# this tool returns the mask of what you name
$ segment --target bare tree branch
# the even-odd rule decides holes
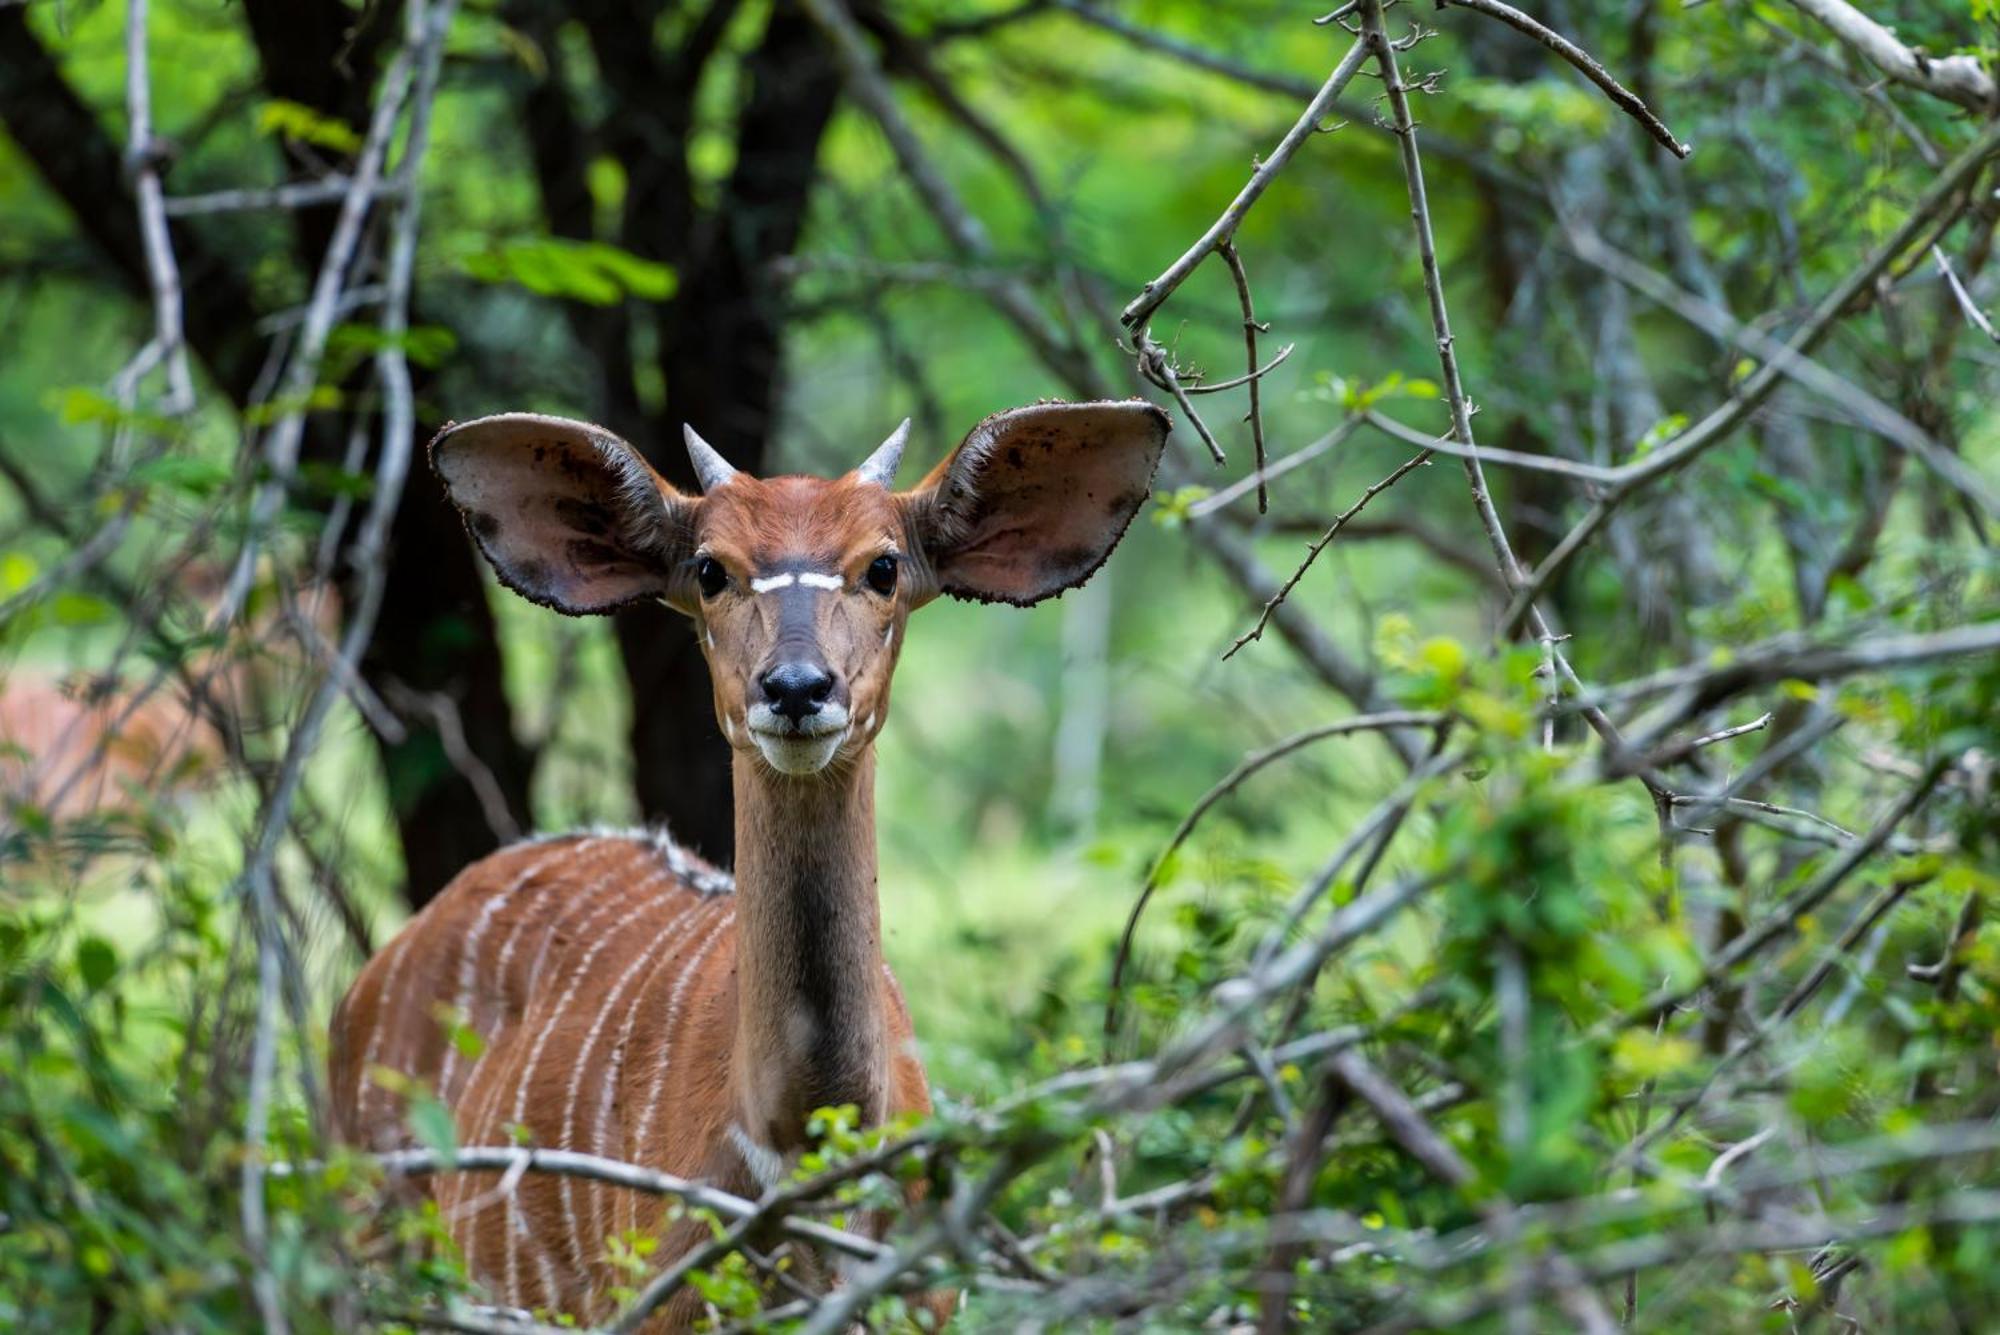
[[[1996,91],[1993,79],[1973,55],[1960,55],[1935,58],[1902,43],[1890,29],[1872,20],[1844,0],[1790,0],[1794,7],[1817,21],[1891,79],[1972,110],[1990,110],[1995,104]]]
[[[1368,54],[1365,44],[1357,41],[1346,53],[1298,119],[1210,228],[1178,259],[1146,286],[1120,313],[1120,322],[1128,328],[1139,329],[1208,256],[1230,240],[1257,200],[1300,147],[1319,128],[1336,98],[1360,69]]]
[[[1453,6],[1470,9],[1496,19],[1539,42],[1571,65],[1602,90],[1613,102],[1639,122],[1654,139],[1680,158],[1688,157],[1692,148],[1677,139],[1642,100],[1623,86],[1589,53],[1531,16],[1499,0],[1441,0],[1440,7]]]

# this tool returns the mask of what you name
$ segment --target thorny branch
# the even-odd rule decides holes
[[[1660,143],[1679,158],[1688,158],[1692,148],[1677,139],[1642,100],[1619,83],[1598,61],[1576,44],[1531,16],[1499,0],[1440,0],[1440,7],[1454,6],[1473,10],[1494,18],[1537,41],[1566,61],[1602,90],[1610,100],[1634,118]]]
[[[1376,4],[1363,0],[1358,39],[1277,148],[1204,235],[1123,310],[1145,376],[1172,393],[1218,460],[1223,452],[1189,401],[1194,391],[1247,388],[1256,459],[1251,476],[1198,504],[1189,528],[1246,584],[1256,579],[1254,561],[1207,521],[1213,512],[1254,488],[1264,513],[1267,482],[1336,447],[1366,421],[1422,451],[1335,519],[1311,550],[1316,556],[1367,502],[1436,452],[1459,456],[1501,579],[1514,598],[1501,633],[1525,619],[1560,669],[1571,698],[1552,708],[1587,710],[1610,752],[1620,756],[1728,699],[1799,674],[1799,646],[1742,656],[1727,669],[1705,664],[1599,689],[1581,683],[1555,646],[1562,640],[1535,605],[1558,561],[1529,575],[1520,565],[1484,476],[1482,462],[1566,475],[1612,506],[1690,461],[1750,412],[1781,376],[1819,388],[1907,447],[1969,495],[1980,486],[1900,414],[1854,388],[1816,379],[1805,354],[1866,284],[1843,284],[1785,344],[1698,309],[1707,328],[1767,358],[1723,420],[1697,426],[1656,453],[1624,465],[1593,464],[1477,445],[1449,322],[1408,96]],[[1345,85],[1372,59],[1380,66],[1403,161],[1452,430],[1437,442],[1374,411],[1356,414],[1324,439],[1272,465],[1265,460],[1260,380],[1281,359],[1260,366],[1249,282],[1233,238],[1245,214],[1314,130]],[[1314,925],[1310,914],[1342,865],[1373,842],[1378,857],[1426,780],[1465,761],[1436,749],[1428,765],[1402,745],[1412,776],[1351,838],[1243,973],[1213,989],[1208,1007],[1151,1058],[1077,1073],[1022,1096],[1021,1107],[1069,1096],[1090,1118],[1112,1117],[1193,1097],[1225,1080],[1246,1080],[1282,1108],[1286,1095],[1271,1084],[1277,1062],[1303,1063],[1344,1083],[1381,1122],[1388,1136],[1451,1188],[1476,1200],[1496,1240],[1516,1237],[1531,1211],[1478,1193],[1474,1174],[1430,1122],[1430,1105],[1404,1095],[1358,1050],[1368,1031],[1324,1030],[1265,1049],[1254,1035],[1262,1008],[1310,982],[1328,960],[1373,934],[1459,871],[1450,867],[1365,890]],[[791,1213],[828,1189],[825,1177],[783,1188],[759,1203],[721,1198],[700,1185],[637,1177],[629,1166],[564,1161],[557,1151],[462,1151],[459,1166],[581,1172],[681,1195],[731,1221],[724,1233],[655,1278],[612,1328],[627,1329],[700,1268],[745,1245],[762,1223],[870,1261],[846,1290],[811,1314],[814,1329],[834,1329],[864,1312],[870,1300],[969,1266],[981,1286],[1017,1284],[1049,1296],[1071,1280],[1041,1267],[1002,1282],[962,1247],[1009,1182],[1059,1149],[1065,1138],[1011,1127],[1000,1113],[948,1134],[922,1133],[871,1152],[838,1179],[886,1169],[906,1154],[941,1160],[974,1145],[1005,1150],[891,1244],[831,1232]],[[1771,725],[1770,713],[1750,723],[1711,728],[1674,748],[1648,755],[1642,770],[1664,816],[1678,805],[1722,806],[1822,824],[1837,842],[1832,863],[1776,914],[1738,937],[1703,973],[1716,979],[1747,964],[1868,861],[1944,778],[1949,764],[1938,759],[1868,834],[1857,837],[1810,812],[1734,796],[1688,797],[1664,789],[1651,774]],[[993,253],[984,230],[906,124],[859,27],[838,0],[812,0],[806,7],[840,56],[851,92],[883,129],[923,201],[962,258],[983,262]],[[1247,375],[1219,385],[1189,386],[1144,326],[1209,254],[1221,253],[1239,294]],[[1138,921],[1172,859],[1206,813],[1257,771],[1321,738],[1376,730],[1394,744],[1404,731],[1438,727],[1440,713],[1372,708],[1369,713],[1299,733],[1245,758],[1190,809],[1145,878],[1117,957],[1106,1035],[1117,1028],[1116,1000]],[[1493,1301],[1516,1306],[1547,1290],[1583,1328],[1613,1328],[1590,1283],[1654,1263],[1652,1256],[1599,1251],[1550,1251]],[[1995,648],[1987,627],[1964,627],[1931,635],[1855,642],[1805,655],[1804,669],[1827,676],[1892,668]],[[1095,370],[1050,334],[1035,299],[1020,281],[1004,274],[976,283],[1048,363],[1094,391]],[[1311,650],[1317,630],[1283,604],[1312,559],[1270,590],[1255,632],[1277,619],[1358,705],[1374,699],[1372,680],[1326,647]],[[1575,45],[1506,5],[1457,0],[1534,35],[1584,72],[1678,154],[1686,151],[1644,106]],[[1601,708],[1664,694],[1675,704],[1628,748]],[[1105,1211],[1169,1207],[1200,1198],[1211,1184],[1194,1180],[1114,1202],[1115,1176]],[[1961,158],[1917,211],[1926,223],[1990,152],[1983,138],[1976,159]],[[1849,947],[1886,913],[1887,900],[1857,918],[1840,940]],[[1649,999],[1644,1019],[1693,994],[1679,987]],[[1003,1245],[993,1253],[994,1270],[1017,1271],[1019,1256]],[[1908,247],[1905,238],[1868,267],[1868,282]],[[1063,7],[1104,27],[1119,22],[1080,3]],[[1791,993],[1808,997],[1826,976],[1824,965]],[[1289,1235],[1290,1215],[1273,1219],[1265,1241]],[[448,1166],[412,1157],[412,1170]]]
[[[1633,259],[1558,205],[1559,247],[1760,363],[1708,417],[1626,462],[1479,444],[1452,324],[1409,94],[1377,0],[1359,0],[1327,18],[1358,16],[1359,35],[1284,137],[1205,233],[1122,310],[1144,376],[1169,391],[1219,463],[1223,449],[1194,411],[1191,395],[1246,389],[1255,459],[1249,475],[1190,506],[1186,531],[1263,609],[1226,658],[1274,623],[1311,669],[1364,713],[1299,731],[1243,758],[1192,804],[1144,876],[1114,959],[1104,1032],[1115,1034],[1138,924],[1202,819],[1254,775],[1322,738],[1376,734],[1409,771],[1345,836],[1238,970],[1214,986],[1147,1058],[1072,1071],[987,1109],[961,1110],[751,1201],[664,1173],[572,1152],[516,1146],[377,1155],[388,1174],[500,1173],[508,1191],[528,1172],[572,1175],[682,1201],[726,1221],[723,1230],[648,1281],[606,1329],[631,1330],[701,1271],[772,1233],[864,1263],[831,1301],[805,1294],[773,1311],[829,1331],[866,1318],[873,1298],[946,1282],[1077,1311],[1099,1304],[1137,1313],[1156,1297],[1134,1281],[1068,1272],[1055,1244],[1074,1219],[1020,1241],[992,1215],[1009,1188],[1085,1139],[1098,1148],[1103,1200],[1092,1221],[1168,1222],[1217,1192],[1215,1171],[1119,1194],[1118,1141],[1136,1115],[1242,1085],[1239,1126],[1267,1110],[1296,1138],[1290,1160],[1305,1184],[1249,1238],[1220,1234],[1181,1259],[1213,1266],[1236,1254],[1303,1256],[1318,1266],[1365,1254],[1441,1271],[1504,1253],[1513,1263],[1492,1282],[1437,1301],[1413,1298],[1388,1327],[1503,1310],[1520,1325],[1547,1294],[1583,1329],[1613,1328],[1595,1284],[1682,1257],[1857,1242],[1932,1222],[2000,1219],[1990,1193],[1967,1191],[1844,1214],[1762,1210],[1752,1196],[1836,1173],[2000,1151],[1986,1123],[1857,1147],[1786,1146],[1774,1127],[1737,1127],[1701,1177],[1664,1168],[1650,1150],[1694,1118],[1732,1065],[1752,1070],[1762,1048],[1876,935],[1924,874],[1890,877],[1801,972],[1772,957],[1847,885],[1872,877],[1876,858],[1950,848],[1936,828],[1902,829],[1973,792],[1974,756],[1897,757],[1912,773],[1863,834],[1810,810],[1740,794],[1836,733],[1824,716],[1721,709],[1771,687],[1978,661],[2000,650],[2000,622],[1976,621],[1919,632],[1798,634],[1599,685],[1581,681],[1560,646],[1552,584],[1620,508],[1686,467],[1758,414],[1787,381],[1921,461],[1950,491],[1995,514],[1993,489],[1915,407],[1878,397],[1810,354],[1926,249],[1963,318],[1992,339],[1993,327],[1946,257],[1941,237],[2000,145],[1992,123],[1934,179],[1897,231],[1799,320],[1738,320],[1685,279]],[[1534,964],[1510,937],[1498,948],[1501,1079],[1493,1088],[1430,1054],[1399,1071],[1396,998],[1360,1023],[1332,1025],[1311,1005],[1322,967],[1433,905],[1471,875],[1463,858],[1423,859],[1399,833],[1423,799],[1484,780],[1457,709],[1395,709],[1373,672],[1287,597],[1360,510],[1436,453],[1459,458],[1506,606],[1497,638],[1526,630],[1548,655],[1537,722],[1581,711],[1599,740],[1553,781],[1564,796],[1637,774],[1676,841],[1698,834],[1671,819],[1748,818],[1827,849],[1776,907],[1596,1031],[1560,1035],[1559,1049],[1592,1052],[1625,1032],[1664,1037],[1711,987],[1761,988],[1770,1004],[1695,1087],[1662,1092],[1667,1118],[1637,1125],[1617,1165],[1661,1179],[1660,1196],[1612,1188],[1547,1207],[1513,1201],[1480,1179],[1443,1120],[1464,1099],[1495,1106],[1508,1154],[1525,1153],[1536,1037],[1556,1009],[1536,1001]],[[383,594],[387,524],[407,476],[416,408],[404,353],[419,214],[419,180],[452,0],[408,6],[406,40],[382,81],[363,147],[349,171],[275,189],[165,198],[153,152],[145,62],[145,0],[130,0],[127,31],[130,163],[154,308],[154,335],[123,383],[166,369],[165,415],[193,405],[170,218],[337,202],[332,238],[282,363],[247,533],[219,617],[235,620],[297,464],[305,411],[334,323],[364,300],[380,303],[374,379],[382,401],[370,500],[350,556],[358,596],[269,777],[241,881],[259,967],[241,1210],[263,1325],[285,1329],[265,1213],[265,1177],[308,1175],[320,1166],[266,1164],[281,1012],[298,965],[275,868],[308,757],[370,634]],[[1263,379],[1292,349],[1260,364],[1256,307],[1236,236],[1245,216],[1371,62],[1382,79],[1451,427],[1441,440],[1371,408],[1353,410],[1316,442],[1269,462]],[[979,292],[1077,393],[1109,392],[1092,358],[1027,279],[998,263],[988,231],[905,118],[884,68],[942,81],[918,51],[878,58],[870,33],[841,0],[803,0],[858,105],[878,124],[957,263],[850,261],[858,278],[943,282]],[[1275,579],[1223,509],[1254,489],[1263,516],[1271,483],[1338,449],[1366,425],[1419,451],[1327,524],[1289,580]],[[1312,1171],[1344,1147],[1387,1143],[1416,1163],[1479,1224],[1458,1236],[1373,1228],[1309,1208]],[[1188,383],[1146,326],[1211,252],[1223,256],[1237,294],[1247,372],[1223,383]],[[1897,83],[1986,114],[1995,104],[1991,76],[1976,60],[1924,57],[1839,0],[1793,1]],[[1490,464],[1575,485],[1592,508],[1530,574],[1484,474]],[[951,1186],[885,1239],[811,1218],[850,1185],[917,1167]],[[1678,156],[1687,148],[1581,45],[1499,0],[1443,0],[1524,31],[1579,70]],[[1233,64],[1078,0],[1001,10],[987,27],[1051,8],[1237,78]],[[1908,976],[1950,999],[1983,911],[1972,894],[1936,963],[1908,965]],[[557,1329],[510,1313],[461,1306],[393,1312],[394,1319],[449,1329],[516,1333]],[[1598,1231],[1639,1215],[1740,1209],[1744,1218],[1606,1243]],[[379,288],[364,290],[369,220],[384,219]],[[107,526],[77,557],[92,565],[122,532]],[[1047,206],[1025,158],[1012,155],[1026,195]],[[1740,768],[1727,744],[1769,745]],[[1326,1094],[1308,1109],[1293,1079]],[[931,34],[961,41],[977,24]]]

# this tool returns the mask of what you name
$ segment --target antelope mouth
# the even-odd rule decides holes
[[[749,709],[747,721],[749,734],[761,755],[772,768],[782,773],[796,775],[816,773],[830,764],[849,734],[849,713],[843,705],[829,704],[817,713],[795,721],[785,718],[767,705],[759,704]]]

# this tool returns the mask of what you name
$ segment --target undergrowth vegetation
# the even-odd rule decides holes
[[[1987,3],[1588,0],[1527,17],[1491,0],[1302,11],[1274,4],[521,3],[34,0],[0,7],[0,1328],[56,1332],[578,1328],[572,1314],[504,1310],[467,1273],[424,1183],[462,1169],[499,1191],[528,1171],[596,1176],[654,1196],[659,1226],[608,1239],[625,1325],[662,1302],[660,1232],[693,1214],[717,1241],[685,1274],[711,1330],[923,1327],[918,1293],[962,1290],[958,1329],[1983,1330],[2000,1304],[2000,803],[2000,415],[1995,415],[1996,17]],[[443,421],[520,408],[605,420],[668,469],[686,418],[754,471],[838,473],[907,411],[925,468],[987,411],[1036,398],[1138,394],[1177,419],[1151,501],[1095,583],[1028,613],[940,603],[912,625],[879,776],[884,948],[908,995],[939,1111],[883,1127],[825,1108],[789,1180],[757,1202],[534,1143],[464,1146],[431,1090],[405,1086],[413,1149],[384,1157],[335,1143],[324,1093],[327,1015],[361,964],[466,861],[538,829],[658,821],[727,862],[701,657],[664,611],[569,623],[508,599],[478,569],[421,451]],[[845,1283],[822,1291],[812,1249],[845,1254]],[[437,1015],[469,1061],[485,1038]]]

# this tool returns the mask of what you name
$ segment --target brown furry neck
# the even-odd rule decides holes
[[[807,1114],[822,1106],[856,1104],[866,1125],[886,1116],[889,1060],[879,917],[873,798],[873,747],[814,776],[782,776],[752,757],[739,755],[733,765],[736,835],[738,1012],[734,1059],[738,1113],[747,1132],[762,1143],[787,1151],[802,1144]]]

